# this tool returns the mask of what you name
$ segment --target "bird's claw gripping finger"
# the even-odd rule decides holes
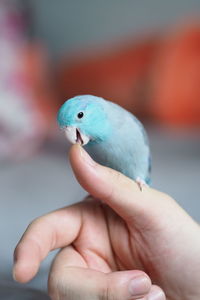
[[[139,177],[137,177],[136,180],[136,182],[141,192],[143,189],[143,187],[148,187],[148,185],[144,180]]]

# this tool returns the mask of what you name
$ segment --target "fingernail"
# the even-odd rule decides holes
[[[17,252],[15,248],[13,256],[13,261],[15,265],[17,261]]]
[[[94,165],[95,167],[95,162],[88,154],[81,146],[80,148],[80,152],[81,156],[87,164],[88,164],[93,167]]]
[[[153,292],[149,294],[147,299],[150,300],[166,300],[166,298],[162,290],[158,290],[160,291],[153,291]]]
[[[15,268],[15,267],[14,265],[12,272],[13,279],[16,281]]]
[[[148,277],[143,276],[139,276],[131,280],[131,282],[129,284],[129,291],[132,296],[139,296],[148,293],[150,289],[151,285],[150,280],[149,281]]]

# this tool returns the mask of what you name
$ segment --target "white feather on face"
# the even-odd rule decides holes
[[[70,143],[74,144],[78,143],[82,145],[86,145],[89,142],[90,138],[86,135],[81,132],[77,127],[73,126],[68,126],[64,128],[65,133],[66,137]]]

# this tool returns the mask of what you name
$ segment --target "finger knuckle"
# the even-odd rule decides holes
[[[51,300],[58,300],[60,299],[59,290],[58,283],[55,276],[53,276],[55,275],[51,273],[49,274],[48,283],[48,294]]]
[[[99,295],[99,299],[97,300],[117,300],[118,298],[116,294],[116,290],[114,294],[113,287],[112,289],[109,281],[107,281],[107,282],[103,288],[101,290]]]
[[[42,217],[38,217],[38,218],[33,219],[29,224],[27,228],[28,229],[38,226],[38,224],[40,224],[42,220]]]

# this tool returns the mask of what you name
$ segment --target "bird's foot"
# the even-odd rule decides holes
[[[143,189],[143,187],[148,187],[148,185],[144,180],[139,177],[136,178],[136,183],[137,183],[140,190],[141,192]]]

